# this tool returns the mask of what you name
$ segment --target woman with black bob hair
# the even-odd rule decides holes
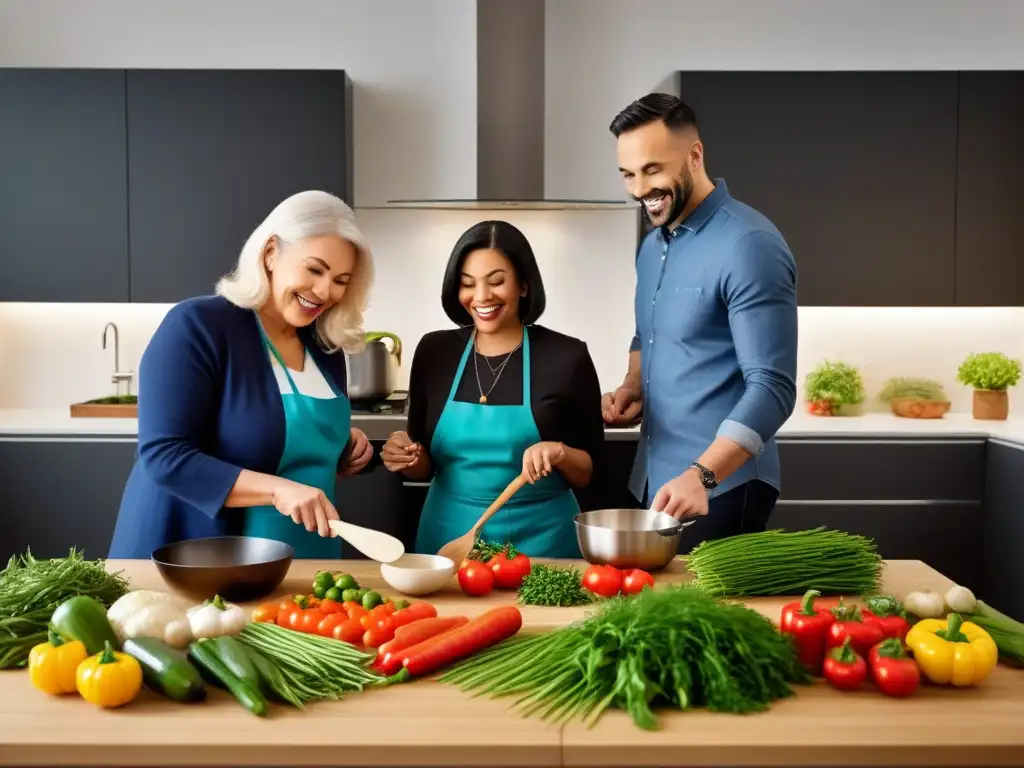
[[[427,333],[416,347],[410,376],[407,432],[392,433],[381,452],[384,465],[414,481],[432,481],[421,515],[415,549],[421,553],[435,553],[445,544],[469,531],[483,512],[521,471],[529,481],[485,526],[481,535],[488,541],[512,544],[530,557],[579,557],[573,518],[580,510],[572,489],[589,485],[604,447],[601,388],[585,342],[535,324],[546,306],[544,286],[532,248],[522,232],[505,221],[484,221],[468,229],[455,244],[444,276],[441,300],[446,314],[459,328]]]

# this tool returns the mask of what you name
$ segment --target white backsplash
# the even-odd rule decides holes
[[[451,327],[439,303],[441,277],[452,246],[465,228],[488,216],[504,218],[522,229],[535,249],[544,277],[549,303],[541,323],[586,340],[605,390],[620,382],[633,327],[632,310],[636,224],[633,212],[583,211],[559,212],[496,212],[360,210],[359,219],[375,252],[376,278],[366,325],[368,330],[389,330],[398,334],[407,348],[400,383],[404,387],[416,342],[428,330]],[[841,360],[860,367],[871,397],[889,376],[925,376],[940,381],[950,393],[954,411],[970,410],[970,392],[955,381],[957,364],[970,352],[996,350],[1024,359],[1024,308],[840,308],[806,307],[800,308],[799,380],[822,359]],[[64,408],[70,403],[112,393],[113,348],[101,348],[103,326],[110,320],[119,325],[121,367],[137,371],[140,356],[170,305],[144,304],[0,304],[0,408]]]

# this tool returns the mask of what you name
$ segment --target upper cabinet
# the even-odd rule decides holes
[[[125,119],[125,75],[124,70],[0,69],[0,301],[68,302],[73,301],[120,302],[129,301]]]
[[[799,304],[834,306],[928,306],[953,304],[956,293],[957,72],[682,72],[679,81],[680,96],[696,111],[705,146],[705,163],[710,176],[725,178],[732,196],[769,216],[790,244],[799,268]]]
[[[964,72],[960,74],[959,149],[957,168],[957,230],[956,304],[967,306],[1024,306],[1024,142],[1024,71]]]
[[[132,302],[173,302],[195,295],[211,293],[218,278],[233,269],[245,240],[278,203],[294,193],[310,189],[325,190],[352,204],[350,84],[343,71],[178,70],[130,70],[127,75],[128,173]]]

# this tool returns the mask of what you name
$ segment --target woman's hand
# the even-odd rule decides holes
[[[340,519],[334,506],[321,489],[292,481],[281,479],[273,491],[273,505],[282,514],[289,517],[297,524],[303,525],[308,532],[316,531],[321,537],[328,538],[335,536],[327,521]]]
[[[548,476],[558,464],[564,460],[566,456],[565,446],[558,442],[540,442],[530,447],[524,452],[523,461],[523,473],[531,485],[543,477]]]
[[[351,438],[352,447],[349,453],[349,457],[341,473],[345,477],[356,475],[366,467],[373,455],[373,448],[364,432],[356,428],[351,428]]]
[[[407,433],[402,430],[391,434],[381,450],[381,458],[385,468],[393,472],[413,469],[423,460],[424,452],[422,445],[412,442]]]

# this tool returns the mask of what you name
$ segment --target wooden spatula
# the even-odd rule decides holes
[[[389,563],[397,560],[406,552],[403,543],[398,539],[382,532],[341,521],[331,520],[329,524],[331,530],[369,558],[382,563]]]
[[[436,553],[451,560],[458,567],[471,552],[483,527],[527,481],[525,475],[519,474],[487,509],[469,532],[445,545]]]

